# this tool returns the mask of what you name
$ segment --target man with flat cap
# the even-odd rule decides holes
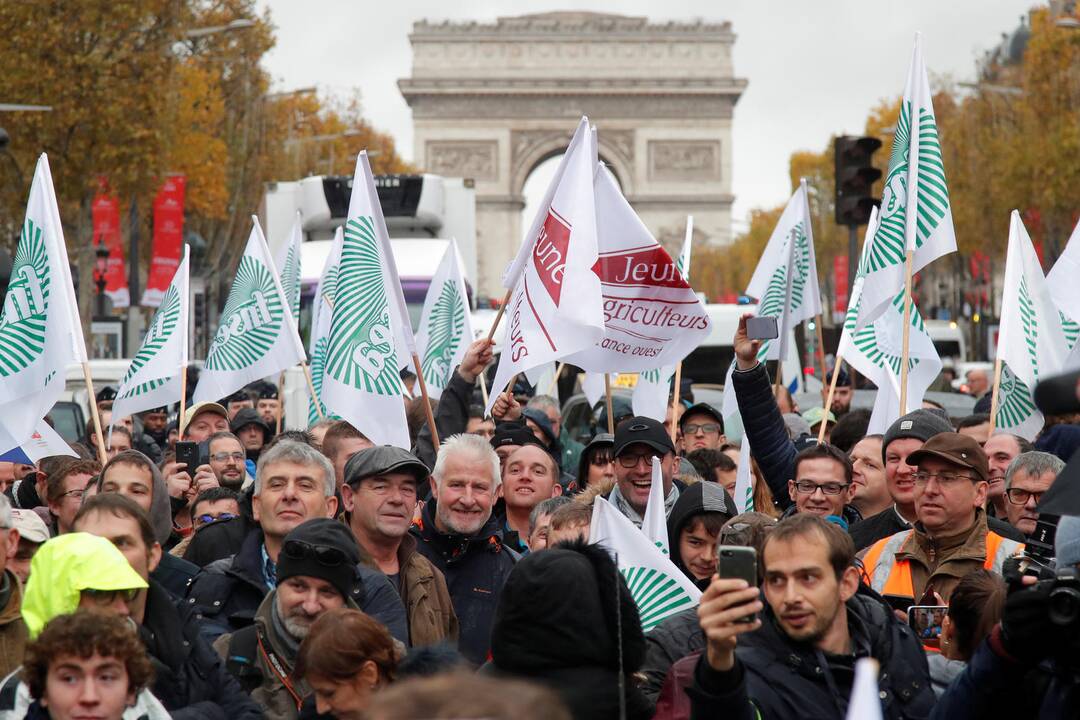
[[[865,551],[863,561],[867,582],[894,606],[947,604],[952,591],[964,576],[980,568],[1000,573],[1005,560],[1022,552],[1024,546],[989,529],[984,508],[988,490],[988,461],[984,452],[973,437],[947,432],[934,435],[919,449],[908,456],[907,462],[917,468],[912,476],[917,520],[912,528],[879,540]]]
[[[651,488],[653,457],[659,458],[665,501],[665,518],[669,515],[684,485],[673,479],[677,461],[674,444],[664,425],[654,419],[641,416],[634,416],[622,421],[616,428],[613,452],[615,463],[616,485],[610,493],[608,500],[639,528],[642,524]]]
[[[426,486],[429,475],[427,467],[415,456],[401,448],[386,445],[360,450],[346,462],[341,494],[351,530],[359,545],[361,562],[384,573],[397,590],[406,608],[411,646],[429,645],[444,641],[457,642],[458,623],[443,573],[417,551],[417,540],[409,531],[418,500],[418,490]]]

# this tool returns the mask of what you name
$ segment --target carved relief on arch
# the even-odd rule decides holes
[[[514,130],[511,134],[511,192],[520,193],[529,174],[544,160],[562,153],[570,142],[572,132],[562,130]],[[609,166],[621,185],[624,194],[632,194],[634,185],[633,166],[634,152],[634,130],[607,130],[600,129],[599,134],[599,155]]]

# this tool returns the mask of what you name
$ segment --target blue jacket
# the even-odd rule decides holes
[[[263,538],[262,531],[257,529],[247,535],[239,552],[235,556],[210,563],[192,582],[187,597],[187,603],[193,607],[201,622],[203,635],[211,642],[222,634],[234,632],[253,623],[256,611],[269,590],[264,579],[262,554]],[[405,608],[397,592],[386,576],[379,571],[359,564],[357,570],[362,590],[359,597],[353,598],[360,609],[383,624],[395,638],[408,646],[408,630]]]
[[[778,505],[784,509],[793,504],[788,491],[788,480],[794,476],[794,460],[797,454],[795,446],[789,436],[781,413],[775,399],[764,363],[760,363],[753,368],[743,371],[735,369],[732,374],[732,384],[737,400],[745,436],[749,439],[754,457],[762,474]]]

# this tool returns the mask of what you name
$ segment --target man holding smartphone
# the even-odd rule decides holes
[[[692,717],[723,717],[733,720],[808,716],[844,718],[851,693],[855,660],[870,656],[881,664],[880,688],[884,718],[921,718],[929,716],[935,702],[924,652],[910,627],[898,621],[876,596],[860,590],[859,573],[854,564],[854,547],[850,537],[835,525],[813,515],[801,513],[777,523],[765,540],[760,566],[763,572],[762,588],[749,587],[745,580],[715,577],[701,599],[697,614],[708,644],[697,662],[693,684],[688,690],[692,705]]]

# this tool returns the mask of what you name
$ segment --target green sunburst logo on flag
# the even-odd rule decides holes
[[[455,282],[449,280],[444,283],[427,323],[428,343],[422,363],[423,373],[428,382],[443,387],[448,386],[453,368],[453,359],[462,342],[465,318],[462,299]]]
[[[669,616],[695,605],[694,601],[673,577],[662,571],[655,568],[631,566],[621,570],[631,594],[637,604],[643,631],[647,632]]]
[[[221,323],[208,352],[205,364],[206,369],[218,371],[237,371],[249,366],[267,354],[277,338],[283,319],[283,308],[276,290],[272,272],[262,263],[245,254],[241,259],[235,280],[222,315]]]
[[[181,299],[175,285],[170,284],[147,332],[142,345],[131,363],[120,384],[123,388],[137,373],[168,341],[177,327],[180,315]],[[156,378],[130,387],[117,397],[120,399],[136,397],[161,387],[169,378]]]
[[[44,350],[50,291],[50,273],[47,252],[42,229],[31,220],[27,220],[23,226],[0,321],[0,376],[11,376],[25,369],[39,357]]]

